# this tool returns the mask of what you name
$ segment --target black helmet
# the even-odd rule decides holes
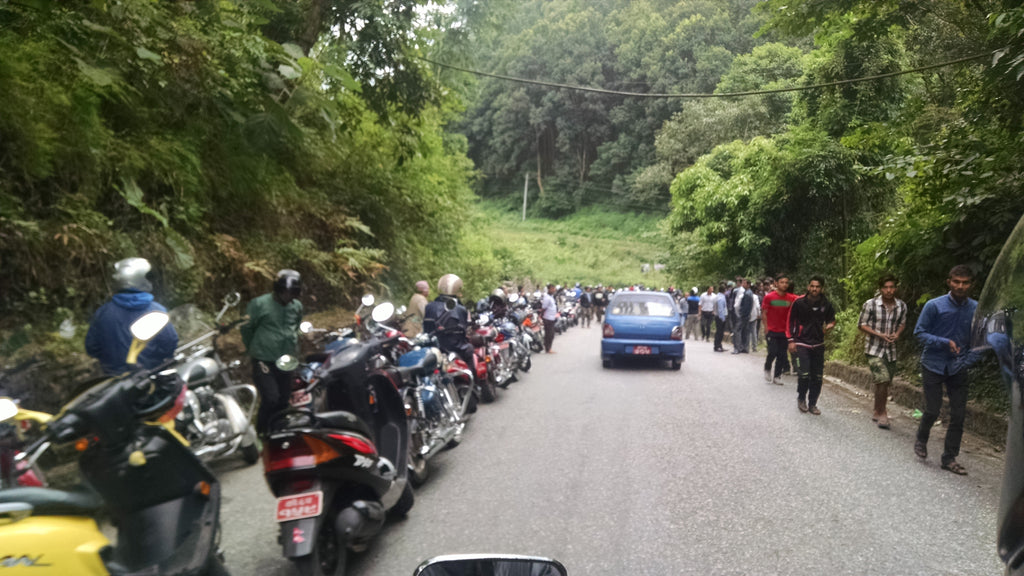
[[[294,298],[298,298],[301,294],[301,276],[297,271],[290,269],[283,269],[278,272],[273,285],[274,292],[278,294],[288,294]]]

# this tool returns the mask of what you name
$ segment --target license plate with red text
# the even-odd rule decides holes
[[[319,516],[322,511],[322,505],[323,495],[322,491],[312,492],[289,496],[279,498],[277,503],[276,516],[276,522],[284,522],[306,518]]]
[[[647,346],[634,346],[633,351],[633,355],[650,355],[652,352],[651,347]]]

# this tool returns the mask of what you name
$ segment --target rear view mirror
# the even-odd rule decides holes
[[[504,555],[448,555],[432,558],[422,563],[414,572],[414,576],[497,576],[502,575],[545,576],[567,576],[567,572],[562,564],[555,560],[539,557]]]
[[[154,311],[146,314],[137,319],[131,326],[130,330],[134,338],[143,342],[147,342],[157,335],[169,322],[169,317],[167,313]]]
[[[14,417],[18,411],[17,405],[9,398],[0,398],[0,422],[6,421]]]
[[[371,294],[365,294],[361,299],[362,305],[367,307],[373,305],[375,301],[375,297]]]
[[[377,323],[381,323],[387,320],[393,316],[395,312],[395,308],[393,304],[389,302],[384,302],[376,306],[371,314],[372,319]]]
[[[313,327],[312,322],[305,321],[300,324],[299,329],[303,334],[308,334],[312,331]]]
[[[240,294],[236,291],[225,296],[223,300],[224,304],[231,307],[237,306],[240,301]]]

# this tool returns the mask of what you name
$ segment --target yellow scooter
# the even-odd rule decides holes
[[[60,413],[42,423],[43,433],[23,450],[18,459],[30,467],[51,444],[74,444],[85,484],[69,491],[27,486],[0,490],[0,574],[53,575],[147,574],[190,575],[226,575],[218,550],[220,486],[214,475],[191,453],[183,439],[163,424],[172,423],[184,400],[185,387],[175,371],[158,369],[127,374],[100,382],[64,406]],[[126,362],[132,366],[147,343],[168,323],[167,314],[156,312],[144,315],[132,325],[133,340]],[[114,546],[99,529],[94,517],[102,507],[108,511],[119,532]],[[0,422],[18,419],[19,407],[10,399],[0,399]]]

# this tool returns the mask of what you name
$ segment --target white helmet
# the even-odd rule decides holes
[[[147,292],[152,292],[152,283],[145,277],[151,272],[151,265],[146,259],[138,257],[134,257],[120,260],[114,264],[115,272],[112,277],[116,291],[135,290]]]
[[[450,296],[459,296],[462,290],[463,284],[462,280],[456,274],[446,274],[439,279],[437,287],[439,294]]]

